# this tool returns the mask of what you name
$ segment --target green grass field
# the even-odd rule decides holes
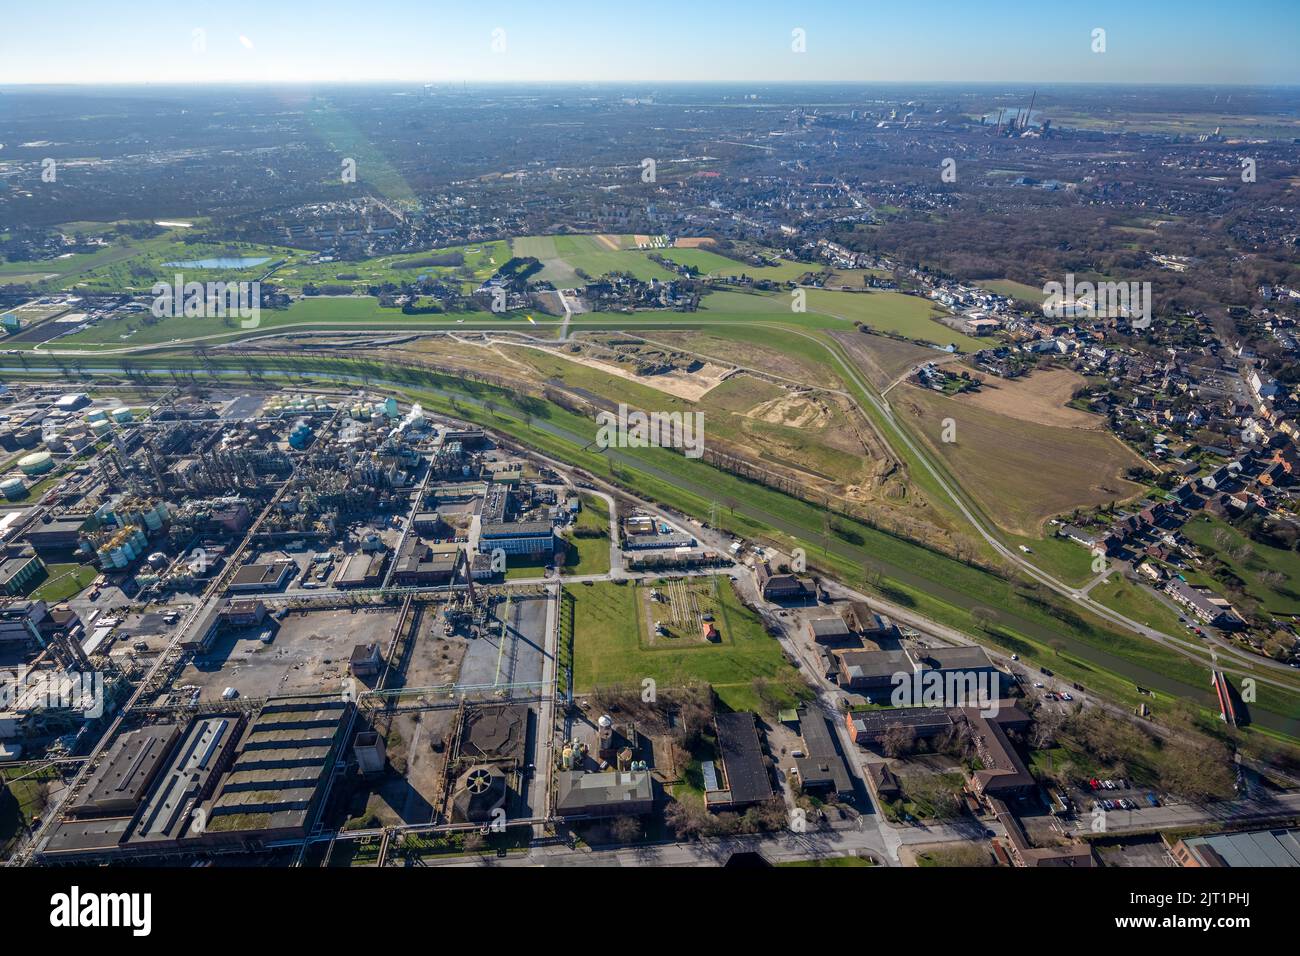
[[[469,292],[490,276],[510,258],[510,249],[505,240],[440,248],[417,253],[385,256],[353,262],[308,263],[303,253],[276,272],[272,281],[293,292],[300,291],[306,283],[321,286],[345,285],[357,292],[363,292],[372,285],[397,284],[412,281],[423,275],[460,284],[462,292]],[[462,265],[440,264],[445,258],[461,258]]]
[[[813,289],[807,292],[808,311],[849,321],[860,321],[874,329],[944,346],[954,345],[966,352],[973,352],[992,345],[994,340],[973,338],[957,331],[931,318],[937,309],[929,299],[895,292],[858,293]]]
[[[719,608],[718,627],[722,635],[721,644],[701,643],[683,647],[651,647],[646,634],[638,586],[606,582],[565,588],[574,600],[574,659],[576,692],[585,693],[598,686],[640,683],[650,677],[663,689],[699,680],[711,684],[721,700],[734,709],[749,709],[755,705],[754,678],[777,680],[794,673],[776,640],[767,634],[758,618],[738,601],[728,580],[718,581]]]
[[[1010,545],[1018,547],[1022,545],[1030,548],[1032,553],[1021,555],[1024,559],[1064,582],[1075,586],[1084,584],[1096,576],[1093,570],[1094,557],[1091,551],[1076,542],[1055,536],[1053,527],[1046,527],[1042,537],[1007,534],[1007,540]]]
[[[68,287],[83,275],[116,270],[119,275],[126,275],[125,263],[133,259],[149,256],[173,245],[173,241],[169,236],[146,240],[124,240],[91,253],[74,254],[49,260],[10,262],[0,263],[0,286],[9,283],[38,283],[43,290],[53,290]]]
[[[780,282],[794,281],[809,272],[816,273],[822,271],[824,266],[784,260],[769,266],[752,266],[702,248],[669,248],[654,251],[663,258],[679,264],[696,268],[702,276],[735,277],[746,276],[752,279],[763,279]]]
[[[47,567],[47,577],[28,596],[52,604],[72,598],[89,586],[99,572],[94,566],[75,564],[52,564]]]
[[[1214,555],[1245,583],[1244,590],[1266,610],[1275,614],[1300,614],[1300,594],[1295,590],[1300,579],[1300,554],[1266,545],[1249,539],[1239,531],[1216,517],[1201,514],[1183,526],[1183,533],[1207,554]],[[1221,590],[1224,586],[1206,574],[1186,574],[1189,581]],[[1215,539],[1221,533],[1227,537],[1227,547],[1221,547]],[[1270,574],[1283,576],[1276,583],[1268,580]]]
[[[1046,300],[1041,288],[1007,279],[978,280],[978,285],[993,292],[1035,307],[1039,306]]]
[[[581,497],[582,506],[572,531],[567,533],[568,547],[563,574],[574,575],[604,574],[610,570],[610,529],[608,508],[603,499],[584,493]],[[598,532],[598,537],[580,537],[572,532],[580,529],[585,533]]]
[[[531,256],[540,260],[545,266],[539,277],[564,288],[580,283],[578,270],[594,278],[612,272],[627,272],[642,280],[674,278],[673,273],[653,262],[642,251],[631,249],[609,249],[597,236],[585,235],[519,237],[511,241],[511,246],[514,256]],[[618,237],[620,243],[626,241]]]
[[[1133,620],[1159,629],[1169,634],[1178,635],[1184,633],[1179,614],[1143,585],[1127,580],[1117,572],[1106,581],[1093,587],[1089,593],[1093,599]]]
[[[35,771],[30,764],[6,766],[0,774],[5,779],[0,785],[0,855],[4,855],[31,824],[32,820],[44,811],[47,803],[47,790],[59,780],[57,771],[51,765]]]

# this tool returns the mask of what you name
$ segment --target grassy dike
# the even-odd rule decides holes
[[[746,537],[762,537],[805,548],[812,564],[834,577],[908,607],[929,618],[1036,660],[1066,680],[1075,681],[1120,703],[1134,705],[1141,699],[1152,705],[1178,697],[1194,699],[1209,711],[1209,672],[1176,652],[1118,631],[1043,589],[1029,591],[1025,582],[1015,582],[847,518],[836,516],[828,535],[823,509],[663,449],[620,449],[602,453],[593,447],[596,423],[543,400],[428,370],[305,353],[293,356],[210,357],[205,364],[191,355],[127,359],[126,365],[136,377],[151,370],[153,385],[173,381],[167,369],[185,369],[213,380],[287,386],[358,384],[382,385],[439,412],[488,427],[540,451],[627,486],[636,493],[692,515],[706,517],[712,503],[718,502],[718,524]],[[1300,696],[1262,684],[1253,713],[1257,730],[1299,740]],[[977,625],[971,612],[980,607],[994,612],[984,628]],[[1139,697],[1135,684],[1157,691],[1157,698]],[[109,369],[111,360],[104,358],[95,367]]]

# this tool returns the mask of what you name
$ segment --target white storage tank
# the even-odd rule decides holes
[[[52,455],[47,451],[39,451],[24,456],[18,462],[18,466],[23,473],[32,476],[43,474],[54,468],[54,461]]]

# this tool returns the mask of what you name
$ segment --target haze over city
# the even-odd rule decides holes
[[[1235,5],[1204,1],[1142,3],[1106,0],[1084,4],[926,0],[902,4],[750,2],[573,3],[563,17],[539,3],[466,4],[413,0],[364,5],[353,0],[266,2],[243,0],[182,4],[163,0],[123,3],[65,0],[56,9],[35,3],[9,4],[0,41],[0,84],[103,83],[492,82],[836,82],[933,81],[1281,84],[1300,82],[1300,34],[1294,4],[1281,0]],[[1106,30],[1106,54],[1092,52],[1092,30]],[[792,54],[792,30],[805,30],[806,53]]]

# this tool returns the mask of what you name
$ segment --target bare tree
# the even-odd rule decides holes
[[[609,829],[612,840],[617,843],[630,843],[640,839],[643,833],[643,827],[640,820],[636,817],[630,816],[619,816],[610,821]]]
[[[899,757],[910,753],[916,745],[916,735],[914,729],[903,725],[895,723],[887,726],[882,734],[881,741],[882,752],[888,757]]]

